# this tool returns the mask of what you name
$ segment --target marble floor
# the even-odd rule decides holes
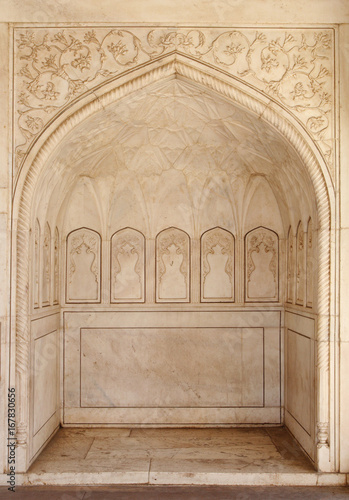
[[[276,428],[189,429],[113,428],[61,428],[21,480],[22,485],[49,484],[150,484],[175,485],[184,484],[249,485],[295,485],[312,486],[345,485],[345,475],[319,475],[286,429]]]

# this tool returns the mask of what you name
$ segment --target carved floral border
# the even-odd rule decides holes
[[[17,177],[25,157],[36,139],[46,126],[62,110],[83,94],[131,69],[159,58],[170,53],[177,52],[216,68],[252,86],[282,105],[298,119],[318,146],[333,175],[334,146],[334,30],[329,28],[319,29],[270,29],[187,28],[105,27],[96,26],[72,28],[14,28],[14,70],[15,156],[14,177]]]

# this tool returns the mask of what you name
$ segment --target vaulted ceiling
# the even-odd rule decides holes
[[[47,210],[51,217],[57,217],[62,205],[61,218],[79,184],[88,182],[99,199],[103,199],[105,218],[109,220],[118,205],[118,199],[128,193],[132,193],[133,204],[138,204],[144,218],[156,217],[155,212],[171,213],[174,209],[191,212],[191,217],[210,206],[209,198],[225,198],[227,204],[232,206],[231,213],[236,225],[240,225],[254,192],[260,183],[267,183],[277,202],[286,232],[290,223],[296,223],[303,213],[309,215],[315,208],[314,195],[309,177],[293,147],[272,127],[260,117],[245,109],[200,86],[179,78],[173,78],[141,90],[102,109],[75,127],[57,148],[51,158],[41,182],[40,210]]]

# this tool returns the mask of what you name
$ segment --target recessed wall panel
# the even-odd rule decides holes
[[[171,328],[147,329],[81,329],[81,406],[179,407],[184,406],[263,406],[263,329],[225,328],[189,328],[175,329]]]

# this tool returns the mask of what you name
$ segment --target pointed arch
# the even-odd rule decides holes
[[[99,303],[101,295],[101,237],[99,233],[86,227],[82,227],[69,233],[67,237],[66,268],[66,303]]]
[[[278,302],[279,298],[279,238],[277,233],[268,228],[260,226],[248,232],[245,236],[245,302]]]
[[[235,298],[235,239],[232,233],[227,230],[217,226],[205,232],[201,236],[201,302],[234,302]]]
[[[134,302],[145,302],[145,236],[139,231],[130,227],[126,227],[114,233],[111,238],[111,272],[110,283],[111,303]]]
[[[171,227],[161,231],[156,238],[156,302],[190,302],[190,236],[184,231],[175,227]]]
[[[51,230],[48,222],[47,221],[44,228],[43,243],[43,247],[42,280],[42,305],[46,306],[50,305],[51,297]]]
[[[331,282],[331,253],[336,251],[330,247],[330,230],[333,225],[335,195],[332,182],[326,164],[314,142],[299,122],[280,105],[263,96],[259,91],[224,73],[182,55],[172,54],[142,67],[136,68],[121,78],[116,78],[98,89],[97,95],[92,92],[80,98],[47,127],[36,141],[34,146],[25,158],[15,191],[13,203],[13,218],[19,221],[13,234],[13,246],[16,257],[15,271],[13,275],[13,301],[16,305],[16,381],[18,404],[17,442],[19,446],[19,453],[26,456],[20,463],[28,463],[28,435],[27,426],[29,407],[26,396],[28,387],[29,347],[29,300],[27,291],[29,284],[30,231],[32,216],[32,200],[37,185],[42,177],[49,159],[55,149],[77,125],[108,105],[162,79],[175,78],[187,80],[216,94],[248,111],[278,132],[292,146],[305,169],[314,189],[317,209],[318,243],[318,327],[317,331],[318,347],[317,355],[318,379],[318,418],[320,432],[320,447],[329,448],[329,406],[328,401],[330,316],[334,306],[330,300]]]

